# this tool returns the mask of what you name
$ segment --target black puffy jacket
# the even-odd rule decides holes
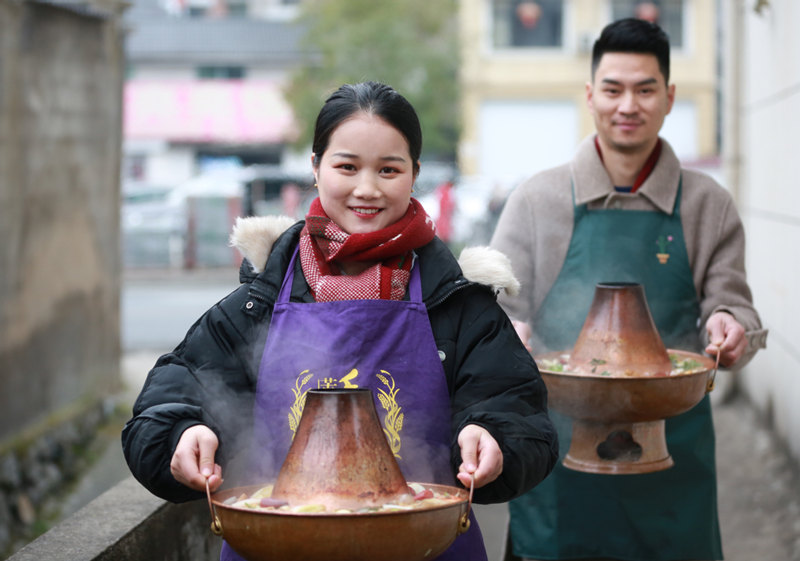
[[[178,483],[171,474],[168,465],[182,432],[191,426],[202,423],[215,431],[221,443],[215,460],[222,465],[226,484],[240,455],[227,444],[251,428],[257,374],[275,300],[304,223],[297,223],[276,238],[275,223],[262,228],[257,219],[243,219],[250,232],[238,240],[246,258],[240,272],[241,285],[198,319],[175,350],[159,358],[147,379],[122,434],[123,451],[133,475],[155,495],[177,503],[204,496]],[[557,436],[547,414],[547,391],[530,354],[526,351],[496,299],[492,259],[505,257],[487,249],[477,256],[486,283],[468,280],[448,248],[437,238],[417,251],[419,262],[436,264],[422,267],[422,290],[437,347],[445,356],[443,364],[451,397],[452,423],[451,459],[455,471],[461,462],[456,436],[466,424],[478,424],[490,432],[503,451],[504,467],[500,478],[474,492],[475,503],[505,502],[533,488],[549,474],[558,458]],[[291,301],[314,302],[297,259]],[[252,264],[264,262],[263,268]]]

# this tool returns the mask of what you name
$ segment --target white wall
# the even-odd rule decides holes
[[[194,66],[189,66],[182,64],[155,63],[149,64],[136,64],[133,68],[132,75],[132,79],[145,81],[150,80],[172,80],[176,81],[183,80],[183,81],[196,79],[196,70]]]
[[[748,273],[756,304],[765,325],[770,331],[767,349],[761,351],[740,375],[740,381],[759,408],[771,418],[779,435],[787,442],[794,456],[800,459],[800,302],[800,184],[797,168],[798,157],[797,132],[800,128],[800,38],[796,33],[800,15],[800,3],[795,0],[772,0],[759,16],[754,10],[755,2],[736,1],[739,11],[728,15],[735,38],[728,42],[727,56],[740,61],[740,67],[731,66],[734,80],[727,82],[728,88],[739,86],[738,92],[729,89],[726,94],[742,96],[724,117],[730,128],[735,131],[738,117],[741,167],[730,167],[741,178],[735,190],[739,195],[737,202],[743,218],[748,238],[747,261]],[[739,24],[741,33],[736,33],[735,24]]]
[[[686,160],[693,160],[699,157],[699,153],[697,133],[697,111],[693,101],[676,99],[670,114],[665,119],[660,135],[666,139],[675,151],[679,159]]]
[[[479,118],[479,172],[481,176],[506,183],[516,184],[521,180],[539,171],[571,160],[579,140],[579,109],[570,101],[491,100],[481,103]]]
[[[573,159],[576,145],[582,140],[579,136],[579,108],[569,101],[557,100],[488,100],[481,104],[479,118],[480,139],[478,151],[479,175],[513,185],[537,172]],[[695,160],[699,153],[696,131],[697,109],[692,101],[676,100],[671,112],[667,117],[661,133],[672,145],[680,159]]]
[[[189,148],[183,148],[173,147],[167,150],[150,153],[147,162],[147,181],[154,184],[175,185],[184,181],[194,176],[197,172],[194,151]]]

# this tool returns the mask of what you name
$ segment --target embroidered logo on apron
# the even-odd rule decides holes
[[[673,242],[673,235],[666,235],[666,236],[662,234],[657,237],[656,243],[660,249],[656,255],[658,259],[661,264],[666,264],[670,256],[668,252],[668,248],[669,244]]]
[[[397,459],[401,459],[400,450],[402,445],[400,432],[403,426],[404,414],[400,405],[397,401],[397,395],[400,390],[391,374],[385,370],[381,370],[374,377],[386,388],[376,386],[376,396],[385,412],[382,420],[383,430],[393,454]],[[289,429],[294,439],[303,411],[307,393],[312,387],[310,383],[315,375],[308,370],[304,370],[297,376],[292,392],[295,398],[287,415]],[[361,386],[352,382],[358,377],[359,373],[354,367],[350,372],[341,378],[326,377],[319,380],[316,385],[316,389],[357,388]]]

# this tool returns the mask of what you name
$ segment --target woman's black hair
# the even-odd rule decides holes
[[[398,130],[408,142],[410,155],[412,159],[414,172],[418,172],[422,145],[421,127],[416,112],[408,100],[388,85],[372,81],[342,85],[339,89],[329,96],[317,117],[312,148],[314,155],[313,166],[319,166],[322,155],[326,149],[333,131],[343,122],[358,112],[363,112],[379,117]]]
[[[604,53],[629,53],[650,54],[655,56],[666,84],[669,84],[670,64],[670,47],[668,35],[656,24],[636,18],[625,18],[616,21],[606,26],[593,46],[591,71],[592,81]]]

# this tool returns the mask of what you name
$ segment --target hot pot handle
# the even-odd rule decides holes
[[[474,474],[471,474],[469,497],[466,511],[459,520],[459,527],[456,535],[460,535],[464,533],[468,530],[470,526],[470,522],[469,517],[472,503],[474,488]]]
[[[706,388],[706,393],[710,393],[714,389],[715,379],[716,374],[718,370],[720,357],[720,350],[718,349],[716,356],[714,368],[708,380]]]
[[[222,536],[223,532],[222,526],[220,520],[216,514],[211,498],[210,488],[209,487],[208,478],[206,478],[206,491],[208,502],[211,519],[211,532],[218,536]]]

